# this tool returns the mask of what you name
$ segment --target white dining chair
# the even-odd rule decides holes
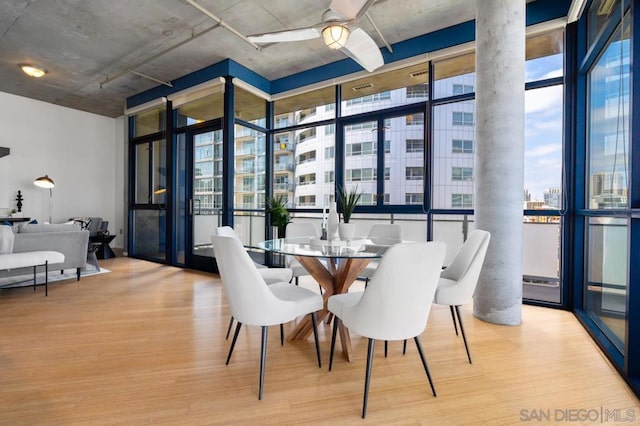
[[[269,268],[254,261],[254,264],[258,270],[258,272],[268,285],[279,282],[290,282],[292,278],[292,270],[288,268]],[[223,226],[221,227],[217,227],[214,231],[214,235],[227,236],[241,241],[240,237],[232,227],[228,226]],[[228,339],[234,322],[233,316],[231,316],[228,326],[225,338]],[[281,344],[284,343],[283,331],[281,329]]]
[[[307,222],[289,222],[286,227],[285,234],[287,238],[301,237],[320,238],[320,233],[317,227],[313,223]],[[299,283],[299,277],[310,275],[308,271],[292,256],[286,256],[286,266],[292,270],[293,278],[294,276],[296,287]]]
[[[450,264],[442,271],[434,299],[434,303],[442,305],[449,305],[456,335],[458,335],[458,328],[456,324],[456,318],[459,325],[469,362],[472,362],[459,307],[472,299],[489,245],[490,239],[490,233],[483,230],[473,230]]]
[[[369,231],[368,238],[373,243],[379,245],[392,245],[402,241],[402,227],[397,224],[374,224]],[[371,277],[379,265],[379,260],[375,259],[369,262],[365,269],[361,274],[361,277],[365,278],[365,285],[367,285]]]
[[[228,366],[242,324],[262,327],[259,390],[259,399],[262,400],[266,357],[266,350],[268,327],[281,324],[295,320],[299,316],[310,314],[313,328],[318,366],[321,367],[321,362],[315,312],[323,308],[323,301],[322,296],[304,288],[294,286],[287,282],[275,283],[268,286],[260,275],[257,269],[246,251],[238,240],[232,237],[220,236],[212,236],[212,243],[217,254],[220,276],[224,287],[231,312],[237,323],[226,361]]]
[[[331,344],[329,370],[331,372],[337,331],[340,322],[350,330],[369,339],[367,357],[362,415],[364,419],[366,414],[375,340],[395,341],[413,338],[434,396],[436,393],[422,348],[419,336],[425,329],[445,256],[446,246],[443,242],[425,242],[423,243],[402,243],[391,246],[385,254],[365,291],[334,295],[328,299],[328,310],[335,315]]]

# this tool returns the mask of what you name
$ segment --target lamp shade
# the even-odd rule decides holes
[[[335,24],[326,27],[322,30],[322,34],[324,42],[328,47],[332,49],[336,49],[343,48],[345,45],[350,33],[348,28],[342,25]]]
[[[34,181],[34,185],[38,186],[38,187],[50,189],[54,187],[55,187],[54,181],[47,175],[44,175],[46,176],[39,177]]]

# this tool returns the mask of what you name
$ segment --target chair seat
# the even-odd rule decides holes
[[[445,278],[440,278],[437,286],[436,293],[434,299],[434,303],[444,305],[460,305],[461,301],[459,293],[461,292],[459,287],[457,281]]]
[[[368,278],[370,279],[373,275],[377,268],[379,264],[379,261],[375,260],[371,260],[367,265],[365,269],[360,275],[361,277]]]
[[[259,268],[258,271],[266,283],[270,285],[271,284],[279,282],[289,282],[293,275],[292,270],[288,268]]]
[[[258,325],[275,325],[280,324],[294,320],[296,317],[305,315],[310,312],[314,312],[323,308],[323,299],[319,294],[301,287],[294,286],[287,282],[273,283],[267,287],[279,299],[283,301],[277,312],[271,312],[267,323]],[[296,302],[294,303],[285,303],[287,302]]]
[[[327,307],[329,311],[335,314],[338,318],[342,318],[344,313],[345,308],[350,308],[356,305],[360,300],[364,292],[352,292],[350,293],[340,294],[334,295],[329,298]],[[348,329],[350,324],[345,323]]]

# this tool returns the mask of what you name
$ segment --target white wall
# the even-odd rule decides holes
[[[112,242],[112,247],[122,247],[123,239],[120,231],[124,226],[124,199],[123,195],[125,182],[124,151],[125,117],[115,119],[0,92],[0,146],[10,148],[11,154],[0,159],[0,215],[16,206],[15,196],[20,189],[23,195],[23,214],[43,222],[48,221],[49,211],[49,191],[33,185],[34,179],[45,174],[54,179],[52,221],[57,224],[75,216],[99,216],[110,222],[109,230],[119,236]]]

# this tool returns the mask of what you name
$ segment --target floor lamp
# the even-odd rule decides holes
[[[55,186],[54,181],[49,177],[45,174],[44,176],[38,178],[34,181],[34,185],[42,188],[49,189],[50,193],[49,202],[49,223],[52,223],[52,190]]]

